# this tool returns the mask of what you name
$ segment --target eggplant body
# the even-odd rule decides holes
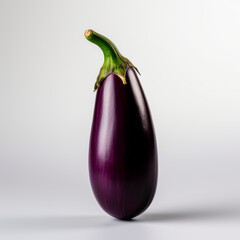
[[[108,75],[97,91],[90,141],[89,154],[89,171],[91,184],[95,197],[102,208],[109,214],[118,219],[130,219],[142,213],[150,204],[154,196],[156,188],[158,171],[157,148],[154,130],[150,112],[143,90],[136,74],[133,68],[129,67],[126,73],[126,80],[128,84],[124,85],[119,77],[115,74]]]

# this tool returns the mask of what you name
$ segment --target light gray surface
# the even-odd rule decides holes
[[[233,0],[178,1],[174,0],[149,1],[11,1],[0,0],[0,7],[0,207],[0,239],[9,239],[131,239],[192,239],[240,239],[240,206],[240,126],[240,66],[240,2]],[[88,145],[95,95],[92,91],[96,77],[103,60],[102,52],[83,38],[83,33],[89,27],[111,38],[124,56],[128,57],[138,68],[142,75],[140,79],[150,105],[155,126],[159,151],[159,169],[160,175],[157,193],[151,206],[142,216],[131,222],[122,222],[115,220],[104,213],[97,204],[91,191],[88,176]]]

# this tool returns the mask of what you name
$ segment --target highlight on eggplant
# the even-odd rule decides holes
[[[148,208],[152,201],[156,190],[158,174],[158,166],[157,147],[154,128],[149,107],[144,93],[136,72],[138,72],[137,68],[126,58],[122,56],[115,45],[107,38],[99,34],[92,30],[86,30],[85,37],[90,41],[100,47],[104,55],[104,62],[101,68],[94,87],[97,91],[91,131],[89,147],[89,172],[90,180],[93,192],[99,204],[107,213],[116,218],[123,220],[127,220],[136,217]]]

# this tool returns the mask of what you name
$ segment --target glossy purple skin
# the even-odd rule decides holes
[[[108,213],[114,217],[121,219],[130,219],[142,213],[150,204],[154,196],[156,190],[158,170],[156,141],[150,111],[145,96],[135,71],[129,67],[126,75],[127,85],[124,85],[119,77],[114,74],[109,75],[103,82],[97,92],[90,142],[89,155],[89,167],[90,179],[93,191],[96,198],[101,207]]]

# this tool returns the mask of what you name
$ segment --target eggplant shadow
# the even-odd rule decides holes
[[[188,207],[190,208],[177,209],[169,211],[162,211],[154,213],[145,214],[138,218],[139,223],[140,222],[195,222],[212,221],[216,222],[223,221],[239,220],[240,222],[240,205],[233,205],[229,204],[229,205],[208,206]]]

